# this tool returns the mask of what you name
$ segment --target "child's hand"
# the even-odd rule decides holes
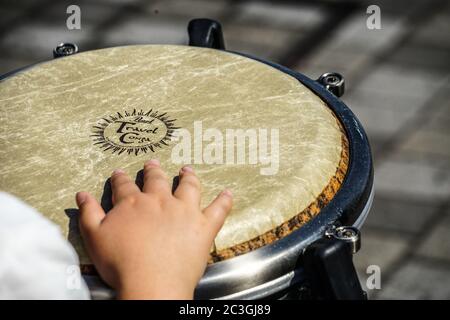
[[[210,249],[215,238],[232,206],[232,197],[230,192],[225,190],[205,209],[200,209],[200,183],[191,167],[184,167],[180,172],[180,182],[173,195],[168,180],[157,160],[149,160],[144,166],[144,184],[142,192],[127,174],[120,170],[114,171],[111,178],[114,208],[106,215],[97,201],[87,192],[78,192],[76,198],[80,211],[80,229],[88,253],[102,278],[117,291],[118,298],[153,299],[193,299],[193,292],[206,267]]]

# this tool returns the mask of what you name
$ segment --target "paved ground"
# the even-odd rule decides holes
[[[369,290],[370,297],[393,299],[435,298],[450,299],[450,208],[449,204],[450,184],[450,36],[450,2],[435,0],[411,1],[281,1],[274,2],[226,1],[140,1],[136,0],[118,1],[45,1],[3,0],[0,6],[0,73],[51,57],[52,48],[61,41],[74,42],[83,50],[126,44],[147,43],[186,43],[185,26],[193,17],[208,17],[218,19],[223,23],[227,48],[248,53],[286,65],[314,78],[327,71],[338,71],[345,75],[347,82],[347,92],[343,99],[359,117],[368,133],[374,153],[376,180],[376,196],[371,213],[363,229],[363,249],[354,257],[362,282],[366,282],[368,265],[378,265],[381,269],[381,290]],[[79,4],[82,12],[82,31],[68,31],[65,25],[66,9],[69,4]],[[366,9],[369,4],[378,4],[381,8],[382,30],[369,30],[366,26]]]

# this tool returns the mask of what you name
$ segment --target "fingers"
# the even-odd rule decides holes
[[[200,182],[196,175],[191,167],[185,165],[180,171],[179,177],[180,177],[179,183],[177,188],[174,193],[174,196],[179,199],[190,204],[199,207],[200,203],[201,196],[200,195],[201,187]]]
[[[143,193],[153,193],[161,195],[171,195],[171,189],[166,175],[162,169],[161,170],[160,164],[158,160],[150,160],[145,163],[144,168],[144,178]]]
[[[86,192],[78,192],[76,195],[76,199],[77,205],[79,209],[80,214],[79,219],[80,224],[80,228],[83,234],[89,234],[96,230],[105,216],[105,212],[95,198]]]
[[[217,196],[211,203],[208,207],[206,207],[203,211],[209,222],[211,226],[211,230],[213,238],[217,235],[223,224],[227,215],[228,215],[231,210],[232,206],[232,195],[229,190],[225,190]]]
[[[111,177],[111,184],[113,200],[113,203],[116,203],[126,197],[130,195],[135,193],[139,193],[140,191],[138,187],[135,183],[124,171],[120,169],[116,169],[113,173]]]

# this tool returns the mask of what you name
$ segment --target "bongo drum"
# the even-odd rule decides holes
[[[248,298],[281,297],[295,291],[296,297],[315,282],[310,279],[315,254],[303,254],[321,239],[340,239],[357,251],[358,230],[342,226],[361,226],[371,205],[373,173],[370,149],[364,130],[354,115],[336,96],[342,93],[343,81],[338,74],[326,75],[317,81],[278,65],[242,54],[225,50],[219,24],[209,20],[195,20],[189,25],[190,45],[144,45],[117,47],[79,53],[59,47],[54,60],[38,64],[3,77],[0,83],[1,116],[0,123],[2,128],[0,158],[2,163],[0,188],[24,200],[60,226],[78,253],[83,273],[98,293],[99,288],[91,275],[95,270],[84,250],[78,229],[75,193],[81,190],[90,191],[107,211],[111,206],[108,176],[114,168],[122,168],[139,182],[139,172],[147,159],[158,158],[167,174],[175,178],[180,167],[186,164],[193,166],[202,183],[202,206],[207,205],[223,188],[230,188],[234,195],[234,207],[214,242],[208,267],[196,290],[196,298]],[[355,276],[351,265],[348,277]],[[331,271],[329,277],[340,277]]]

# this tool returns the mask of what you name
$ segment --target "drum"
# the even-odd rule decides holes
[[[196,20],[189,25],[191,45],[147,45],[116,47],[74,54],[76,46],[61,46],[55,52],[55,59],[4,76],[0,83],[1,116],[0,123],[2,128],[0,158],[2,163],[0,188],[24,200],[60,226],[79,254],[82,270],[95,295],[109,293],[95,276],[95,270],[84,250],[79,233],[74,195],[79,190],[91,191],[107,211],[112,206],[108,179],[113,168],[122,168],[139,182],[139,173],[145,160],[158,158],[169,175],[175,178],[181,165],[189,164],[194,167],[202,183],[202,204],[209,203],[220,190],[230,188],[234,195],[234,207],[214,242],[208,267],[196,290],[196,298],[260,298],[305,295],[313,281],[308,281],[308,259],[305,250],[320,239],[340,238],[356,243],[357,229],[338,230],[343,226],[361,226],[371,204],[373,174],[370,148],[364,130],[354,115],[337,97],[343,91],[342,80],[338,74],[326,75],[317,82],[279,65],[224,49],[219,24],[209,20]]]

